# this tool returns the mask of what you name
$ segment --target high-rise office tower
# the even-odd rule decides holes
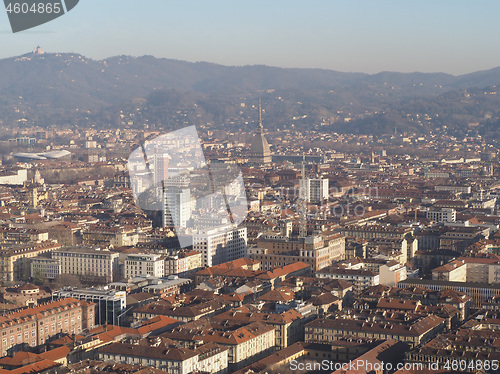
[[[188,221],[191,217],[191,208],[192,202],[190,190],[189,188],[183,188],[170,186],[164,188],[163,195],[164,196],[163,223],[163,227],[175,227],[179,228],[186,227]]]

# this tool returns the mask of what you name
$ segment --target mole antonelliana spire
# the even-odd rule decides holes
[[[264,130],[262,120],[262,112],[261,101],[259,98],[259,120],[257,132],[253,137],[250,149],[249,158],[249,162],[255,164],[263,165],[270,164],[272,160],[269,144],[265,138],[264,134]]]

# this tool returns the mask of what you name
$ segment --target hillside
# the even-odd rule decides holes
[[[136,126],[148,123],[158,127],[181,124],[187,121],[196,124],[212,123],[214,127],[234,125],[235,129],[256,118],[251,108],[243,107],[240,103],[255,104],[258,96],[262,97],[266,113],[267,126],[271,129],[294,125],[301,128],[311,128],[322,122],[332,123],[332,131],[364,133],[393,131],[396,126],[405,131],[427,131],[432,127],[446,125],[459,128],[468,122],[482,122],[486,115],[490,121],[498,118],[499,104],[496,93],[496,86],[500,81],[500,68],[459,76],[440,73],[404,73],[384,72],[377,74],[347,73],[317,69],[288,69],[265,66],[250,66],[232,67],[202,62],[196,63],[144,56],[140,57],[120,56],[96,61],[74,53],[36,55],[32,54],[0,60],[0,121],[4,126],[33,125],[85,125],[112,126],[119,122],[117,114],[133,110],[137,111]],[[432,117],[422,123],[413,120],[418,114]],[[182,112],[184,117],[179,124],[178,112]]]

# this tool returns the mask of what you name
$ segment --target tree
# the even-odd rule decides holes
[[[45,283],[45,279],[43,278],[41,273],[40,270],[37,270],[32,277],[32,281],[34,285],[41,286]]]
[[[74,275],[70,274],[60,274],[54,281],[54,288],[73,287],[81,287],[82,285],[78,277]]]

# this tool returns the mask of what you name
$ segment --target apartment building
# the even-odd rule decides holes
[[[192,350],[185,348],[181,348],[154,346],[143,344],[131,344],[116,342],[99,349],[98,356],[100,361],[111,362],[115,362],[125,364],[137,364],[156,368],[167,371],[172,374],[189,374],[195,372],[197,369],[198,354]]]
[[[187,374],[197,372],[203,372],[217,374],[223,374],[227,373],[228,363],[228,348],[212,343],[208,343],[194,349],[170,346],[166,344],[162,344],[162,338],[158,338],[150,340],[144,339],[134,344],[120,343],[113,343],[100,349],[98,353],[99,360],[107,362],[116,362],[124,364],[139,364],[144,366],[156,368],[172,374]]]
[[[412,228],[387,227],[376,225],[371,225],[361,226],[352,225],[346,226],[338,230],[343,235],[347,237],[351,237],[363,239],[384,238],[404,238],[408,234],[413,232]]]
[[[147,304],[133,310],[133,316],[134,322],[140,322],[158,316],[164,316],[176,319],[185,322],[196,321],[204,317],[210,317],[223,312],[227,310],[230,304],[220,299],[214,299],[212,300],[204,301],[191,305],[173,305],[169,302],[161,300]]]
[[[404,342],[413,347],[417,346],[430,340],[445,328],[445,320],[432,314],[408,323],[401,323],[389,321],[385,322],[374,322],[362,320],[350,319],[317,319],[307,324],[305,328],[305,341],[311,343],[316,343],[327,344],[343,337],[356,337],[387,340],[394,339]]]
[[[101,250],[96,248],[80,247],[69,247],[52,252],[52,258],[61,262],[61,274],[71,274],[76,275],[85,279],[94,280],[97,278],[104,282],[112,282],[118,271],[118,264],[119,254],[108,250]]]
[[[61,333],[66,334],[77,334],[86,329],[90,329],[94,327],[95,304],[71,298],[66,298],[30,308],[26,308],[18,311],[0,316],[0,350],[4,356],[13,351],[21,350],[25,344],[34,347],[43,344],[51,337]]]
[[[199,231],[193,234],[193,250],[202,253],[202,266],[212,266],[245,257],[247,253],[247,227],[235,228],[228,226],[216,229],[204,231]]]
[[[456,210],[452,208],[443,208],[440,210],[428,210],[426,213],[426,218],[431,221],[440,223],[449,222],[455,222],[456,220]]]
[[[165,275],[177,275],[180,277],[185,277],[190,275],[201,269],[202,265],[202,252],[194,251],[190,251],[178,251],[166,257],[164,266],[165,270]]]
[[[379,282],[380,284],[393,287],[400,281],[407,279],[407,268],[399,263],[395,262],[390,262],[379,267]]]
[[[51,252],[58,250],[61,246],[55,242],[49,241],[35,244],[28,244],[7,246],[3,246],[0,250],[0,279],[5,282],[14,282],[28,279],[31,275],[30,259],[44,253]]]
[[[140,276],[149,275],[155,277],[163,277],[165,273],[164,268],[165,264],[163,256],[158,254],[130,254],[125,258],[124,271],[124,276],[126,279],[135,277]]]
[[[358,292],[365,288],[372,286],[378,285],[380,282],[380,278],[379,274],[369,270],[361,268],[342,268],[331,266],[322,269],[316,272],[316,277],[319,278],[334,279],[343,280],[353,284],[355,292]]]
[[[44,242],[49,240],[49,234],[47,230],[33,229],[10,227],[0,227],[0,240],[2,243],[11,244],[35,243],[39,243]]]
[[[468,257],[461,257],[446,264],[438,267],[432,270],[433,280],[438,280],[460,282],[483,283],[496,284],[500,283],[500,256],[491,254],[486,255],[480,255]]]
[[[310,265],[313,271],[317,271],[328,266],[332,263],[332,255],[338,255],[338,252],[342,250],[343,243],[342,239],[326,244],[322,237],[318,235],[301,238],[292,238],[280,236],[271,236],[268,235],[258,240],[256,248],[250,248],[248,252],[251,258],[261,263],[261,269],[266,271],[274,268],[283,266],[298,262],[302,262]]]
[[[466,282],[467,276],[467,265],[462,261],[453,261],[449,263],[432,270],[432,280],[445,281],[462,282]]]
[[[332,235],[328,237],[326,241],[328,244],[330,260],[333,262],[340,261],[344,260],[346,255],[345,252],[346,241],[343,235],[338,234],[336,235]]]
[[[46,279],[52,280],[57,278],[61,273],[62,268],[61,267],[61,262],[58,260],[42,257],[36,257],[31,259],[31,277],[39,276]]]
[[[241,307],[228,311],[212,317],[213,320],[222,323],[228,323],[238,325],[243,325],[252,322],[258,322],[275,327],[276,331],[276,349],[281,350],[303,339],[304,337],[304,327],[309,318],[306,318],[295,309],[291,309],[278,313],[261,312],[252,307],[242,306]]]
[[[408,260],[412,258],[417,249],[417,242],[415,241],[408,242],[405,238],[373,238],[369,239],[367,245],[368,253],[376,254],[380,254],[388,257],[404,265],[406,264]]]
[[[196,341],[206,343],[214,343],[229,348],[228,355],[229,371],[233,371],[241,369],[251,363],[268,356],[274,352],[275,348],[275,327],[255,322],[233,329],[213,328],[210,322],[205,320],[201,325],[196,325],[196,321],[177,327],[169,332],[164,333],[160,336],[179,342],[187,347]]]
[[[462,251],[467,247],[480,239],[484,238],[489,236],[490,229],[485,227],[453,227],[448,230],[440,235],[440,239],[439,248],[444,249],[448,249]]]
[[[27,169],[13,169],[9,171],[2,171],[0,174],[0,185],[22,185],[28,180],[27,175]]]
[[[92,224],[81,231],[83,245],[88,246],[106,247],[110,245],[119,246],[131,246],[138,243],[140,235],[140,230],[134,225],[107,226],[98,224]],[[143,229],[147,229],[149,227],[143,227]]]
[[[311,203],[321,203],[328,199],[329,195],[329,180],[326,178],[307,178],[300,180],[300,195],[306,202]]]

